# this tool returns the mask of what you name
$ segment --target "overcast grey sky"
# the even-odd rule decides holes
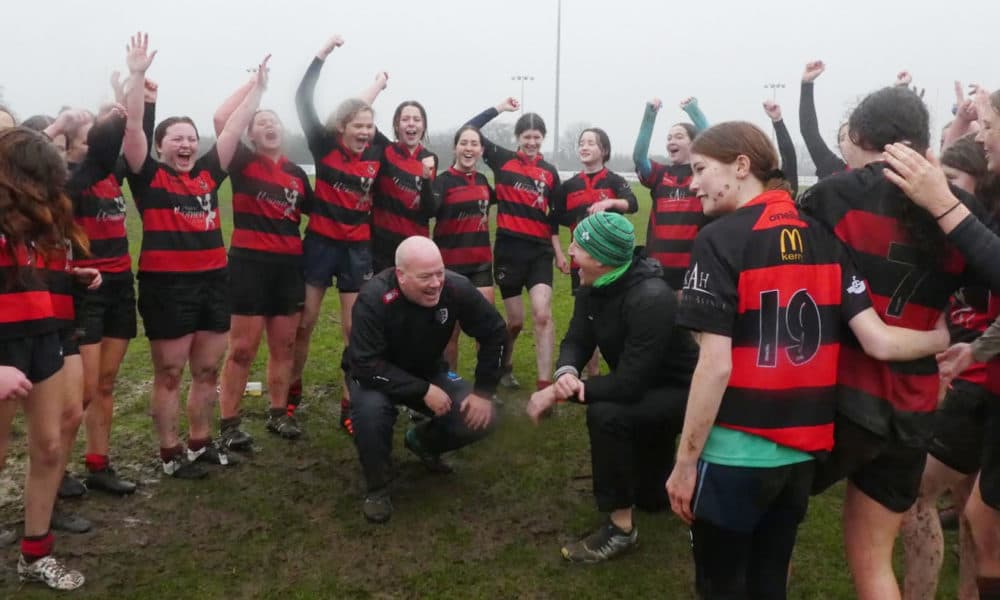
[[[452,130],[478,111],[521,89],[510,75],[525,73],[536,77],[526,85],[526,108],[541,113],[552,130],[554,123],[556,0],[511,0],[484,2],[469,0],[241,0],[98,1],[23,0],[3,2],[4,32],[0,39],[0,81],[6,100],[21,118],[37,113],[52,113],[64,104],[94,107],[111,96],[106,82],[112,69],[124,67],[124,48],[131,31],[146,30],[159,54],[148,75],[160,83],[159,117],[187,113],[206,129],[216,106],[247,77],[246,69],[270,51],[272,78],[263,105],[277,109],[289,126],[295,128],[294,89],[317,48],[333,33],[342,33],[347,43],[328,60],[317,90],[317,105],[323,117],[337,102],[367,85],[378,69],[390,72],[390,86],[376,104],[378,125],[387,130],[394,106],[410,97],[426,104],[431,131]],[[580,120],[608,129],[615,151],[631,150],[645,99],[658,95],[665,101],[653,140],[653,152],[662,152],[667,127],[684,116],[676,105],[682,97],[695,94],[711,122],[740,118],[770,127],[759,103],[771,93],[763,89],[764,82],[785,82],[777,96],[797,143],[798,86],[804,63],[817,57],[829,65],[817,84],[817,104],[822,131],[832,143],[837,123],[862,94],[890,81],[905,67],[926,90],[936,131],[950,118],[953,80],[978,81],[995,88],[995,42],[1000,26],[1000,2],[978,0],[960,11],[958,2],[839,0],[819,3],[784,0],[756,2],[699,1],[563,0],[560,129]]]

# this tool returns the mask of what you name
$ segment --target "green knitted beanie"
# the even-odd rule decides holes
[[[606,266],[617,267],[631,262],[635,240],[634,227],[626,217],[614,212],[598,212],[587,217],[578,224],[574,232],[574,239],[577,245],[602,264]]]

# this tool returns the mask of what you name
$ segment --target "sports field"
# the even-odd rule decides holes
[[[369,526],[360,514],[361,478],[353,444],[336,426],[342,377],[339,367],[342,348],[335,294],[328,295],[306,369],[304,403],[298,413],[308,434],[292,444],[269,435],[264,428],[266,398],[246,398],[244,423],[258,445],[251,461],[228,471],[214,470],[209,480],[194,483],[163,478],[147,406],[152,376],[148,344],[142,335],[131,344],[118,384],[111,456],[121,475],[142,482],[136,496],[122,499],[95,494],[65,507],[95,520],[96,531],[80,536],[57,535],[56,554],[86,575],[88,582],[73,598],[640,598],[694,598],[688,531],[673,514],[637,515],[640,544],[635,553],[603,565],[584,567],[565,563],[559,553],[560,543],[590,532],[599,522],[590,493],[589,449],[581,407],[564,405],[553,419],[536,428],[522,415],[528,392],[503,393],[502,424],[492,438],[454,454],[454,475],[431,476],[402,448],[403,418],[397,426],[396,460],[400,475],[394,486],[395,514],[386,526]],[[840,539],[841,486],[813,501],[793,558],[790,598],[826,599],[853,598]],[[20,494],[26,448],[23,425],[16,424],[7,470],[0,476],[0,523],[15,523],[21,516]],[[54,594],[39,587],[20,588],[16,576],[17,545],[0,550],[0,598],[49,598]],[[572,307],[568,277],[557,274],[553,303],[558,341],[566,328]],[[533,338],[528,324],[515,351],[516,374],[522,382],[534,381]],[[949,532],[939,598],[954,598],[957,569],[956,536]],[[644,231],[649,207],[648,191],[636,185],[641,211],[633,217],[639,231]],[[133,256],[137,258],[142,228],[133,209],[128,219]],[[228,181],[221,189],[223,224],[227,240],[231,224]],[[466,338],[462,350],[462,374],[471,375],[474,350]],[[250,379],[263,381],[266,348],[261,349]],[[83,471],[81,450],[71,469]]]

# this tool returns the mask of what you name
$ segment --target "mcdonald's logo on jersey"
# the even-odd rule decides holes
[[[803,250],[804,248],[801,233],[798,229],[791,229],[785,228],[781,230],[779,241],[780,251],[780,256],[782,261],[801,261],[803,258]]]

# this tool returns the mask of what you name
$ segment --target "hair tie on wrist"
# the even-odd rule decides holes
[[[939,221],[947,215],[956,209],[960,205],[963,203],[959,200],[944,212],[940,215],[935,217],[935,221]]]

